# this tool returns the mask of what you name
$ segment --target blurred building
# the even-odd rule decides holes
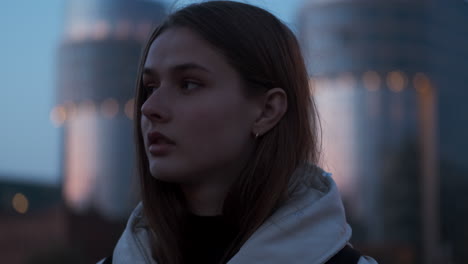
[[[440,153],[439,165],[440,169],[441,217],[441,235],[449,253],[453,258],[453,263],[468,263],[468,228],[466,224],[468,220],[468,165],[468,106],[467,102],[468,96],[468,74],[466,74],[468,67],[468,0],[438,1],[433,0],[430,7],[431,13],[430,29],[426,30],[431,39],[432,49],[428,57],[433,60],[431,73],[438,89],[438,137]]]
[[[0,247],[2,263],[16,264],[69,263],[73,264],[92,263],[110,254],[124,226],[124,223],[109,222],[94,212],[89,213],[85,216],[79,216],[71,211],[63,202],[61,186],[17,181],[0,181]]]
[[[62,213],[61,192],[59,187],[30,183],[2,180],[0,184],[0,241],[1,259],[2,263],[24,263],[34,255],[44,251],[50,250],[66,241],[67,233],[65,223],[65,214]]]
[[[135,199],[136,182],[134,178],[134,151],[132,122],[133,102],[138,64],[141,49],[151,30],[155,26],[165,17],[164,5],[155,1],[107,0],[68,0],[66,5],[63,37],[58,54],[58,71],[57,106],[52,110],[51,117],[55,125],[63,127],[63,193],[66,204],[77,214],[85,214],[91,210],[110,220],[121,220],[125,218],[134,205]]]
[[[65,216],[65,242],[68,247],[59,252],[66,252],[67,261],[57,261],[54,263],[70,263],[70,257],[77,263],[92,263],[111,254],[117,240],[124,228],[126,219],[137,201],[137,180],[134,176],[133,109],[133,102],[138,64],[142,48],[151,31],[165,17],[165,7],[159,1],[131,0],[68,0],[65,6],[63,36],[58,50],[57,85],[57,103],[51,112],[51,122],[62,130],[62,152],[61,171],[63,175],[61,186],[63,201],[61,209]],[[55,254],[44,252],[44,261],[35,263],[53,263],[49,258]],[[33,258],[41,260],[41,256]],[[69,252],[69,248],[75,251]]]
[[[464,191],[451,192],[458,184],[458,189],[467,188],[468,156],[463,154],[468,141],[465,137],[468,127],[467,116],[455,113],[468,113],[467,107],[462,98],[467,98],[467,75],[460,73],[468,68],[468,28],[468,3],[464,1],[388,1],[344,0],[322,1],[305,1],[300,14],[300,38],[311,77],[311,88],[317,100],[323,128],[324,166],[333,173],[343,194],[350,219],[354,227],[356,242],[371,247],[382,254],[381,263],[466,263],[468,259],[464,251],[468,238],[462,220],[466,222],[468,208],[464,205],[455,205],[454,200],[467,200]],[[444,206],[450,206],[453,210],[449,211]]]

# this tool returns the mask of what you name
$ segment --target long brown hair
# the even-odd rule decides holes
[[[148,95],[141,88],[141,75],[150,45],[162,32],[172,27],[185,27],[193,30],[224,55],[230,65],[239,72],[247,90],[247,94],[253,95],[275,87],[281,87],[286,92],[288,109],[277,125],[258,139],[253,152],[241,174],[231,188],[224,202],[223,214],[237,230],[238,235],[226,252],[223,262],[227,262],[239,250],[242,245],[255,231],[287,198],[288,185],[294,180],[291,176],[296,168],[307,162],[317,163],[319,158],[318,135],[318,119],[315,105],[309,91],[307,70],[297,40],[291,30],[272,14],[260,8],[239,2],[219,1],[208,1],[190,5],[170,15],[151,35],[143,52],[138,75],[135,108],[135,132],[137,152],[137,159],[144,212],[154,235],[153,251],[155,259],[162,264],[176,264],[184,262],[181,252],[184,245],[180,238],[183,231],[185,217],[188,211],[183,195],[177,184],[160,181],[150,174],[140,126],[141,114],[141,107]]]

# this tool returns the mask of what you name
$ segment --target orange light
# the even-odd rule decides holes
[[[370,91],[377,91],[380,87],[381,83],[381,79],[378,73],[374,71],[366,71],[363,75],[362,79],[363,81],[364,87]]]
[[[17,211],[19,213],[24,214],[26,213],[29,207],[29,202],[26,196],[21,193],[16,193],[13,198],[12,201],[12,205],[16,212]]]
[[[400,71],[393,71],[387,74],[387,84],[391,91],[392,90],[394,92],[400,92],[406,87],[407,83],[407,79],[404,73]]]
[[[133,120],[134,110],[134,98],[128,100],[126,104],[125,103],[124,111],[126,115],[129,119]]]
[[[116,116],[118,112],[119,108],[119,104],[118,103],[115,99],[111,98],[107,98],[109,99],[104,100],[101,105],[101,112],[103,115],[105,117],[109,119],[110,119]]]
[[[423,73],[416,73],[414,77],[413,78],[413,84],[417,92],[418,92],[421,94],[426,94],[431,91],[432,87],[431,83],[428,77]]]
[[[54,126],[59,127],[63,125],[66,120],[67,116],[67,114],[65,109],[66,108],[60,105],[55,107],[51,110],[49,117]]]

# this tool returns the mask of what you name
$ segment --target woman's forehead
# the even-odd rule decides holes
[[[223,55],[215,48],[195,32],[187,28],[177,27],[166,29],[163,33],[162,33],[154,40],[149,49],[145,63],[145,68],[164,68],[164,69],[177,67],[179,65],[197,65],[208,71],[213,71],[227,63]]]

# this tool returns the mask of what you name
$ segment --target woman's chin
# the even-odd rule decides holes
[[[164,168],[158,167],[156,168],[150,168],[150,172],[152,176],[156,179],[164,182],[175,183],[179,183],[184,182],[187,174],[182,172],[176,168],[171,169],[169,168]]]

